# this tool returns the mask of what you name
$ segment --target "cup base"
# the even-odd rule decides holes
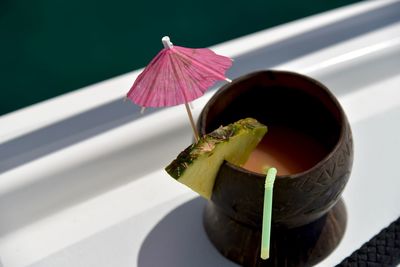
[[[204,209],[203,220],[204,227],[209,239],[221,254],[227,258],[243,266],[255,267],[256,266],[311,266],[320,262],[328,256],[339,244],[344,234],[347,220],[346,208],[341,198],[330,211],[322,217],[306,225],[295,228],[289,229],[283,227],[273,226],[271,230],[270,257],[267,261],[260,258],[261,229],[256,229],[236,221],[226,215],[210,200]]]

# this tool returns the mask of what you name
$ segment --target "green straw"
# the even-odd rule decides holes
[[[273,186],[277,172],[276,168],[269,168],[267,172],[265,183],[264,199],[263,210],[262,233],[261,242],[261,257],[264,261],[269,258],[270,246],[271,220],[272,208]]]

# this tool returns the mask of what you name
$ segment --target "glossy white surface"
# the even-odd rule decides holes
[[[121,97],[128,89],[138,72],[134,72],[0,118],[0,214],[0,263],[5,267],[124,266],[237,266],[218,254],[206,238],[201,223],[201,213],[204,202],[188,189],[168,177],[162,169],[182,149],[191,142],[191,131],[182,107],[169,108],[139,116],[137,107],[121,101]],[[348,213],[348,228],[340,246],[319,266],[333,266],[386,226],[400,215],[399,195],[400,179],[396,175],[400,145],[400,15],[400,1],[375,1],[361,4],[309,18],[216,46],[217,52],[235,57],[235,65],[229,73],[233,78],[253,70],[272,67],[305,73],[323,82],[332,90],[344,107],[352,126],[355,143],[355,160],[352,175],[344,193],[344,198]],[[214,91],[194,102],[196,117]]]

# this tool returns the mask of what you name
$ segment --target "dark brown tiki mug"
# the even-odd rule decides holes
[[[344,233],[346,218],[343,202],[338,200],[349,178],[353,160],[353,147],[351,130],[347,119],[339,103],[332,93],[322,84],[311,78],[291,72],[269,70],[252,73],[237,79],[221,88],[210,100],[202,111],[198,123],[198,131],[203,135],[219,127],[247,117],[253,117],[272,130],[276,127],[284,126],[288,129],[293,129],[312,138],[322,145],[326,152],[313,166],[299,173],[277,176],[274,186],[270,259],[264,261],[260,259],[260,245],[265,176],[225,162],[221,167],[215,182],[212,196],[206,207],[204,214],[204,227],[211,241],[224,256],[244,266],[310,266],[322,260],[337,246]]]

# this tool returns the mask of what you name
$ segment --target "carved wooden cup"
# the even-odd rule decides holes
[[[283,125],[308,135],[324,145],[328,152],[318,163],[304,172],[277,177],[274,186],[271,241],[271,258],[265,262],[259,258],[265,176],[224,162],[220,169],[214,187],[212,196],[206,207],[204,214],[204,227],[211,241],[224,256],[244,266],[305,266],[317,263],[329,254],[338,244],[344,233],[346,216],[343,203],[338,203],[342,192],[349,178],[353,160],[353,147],[351,130],[345,114],[336,98],[324,85],[308,77],[295,73],[280,71],[259,71],[239,78],[221,88],[210,100],[201,113],[198,123],[199,134],[206,134],[221,125],[225,125],[246,117],[253,117],[269,127],[276,125]]]

